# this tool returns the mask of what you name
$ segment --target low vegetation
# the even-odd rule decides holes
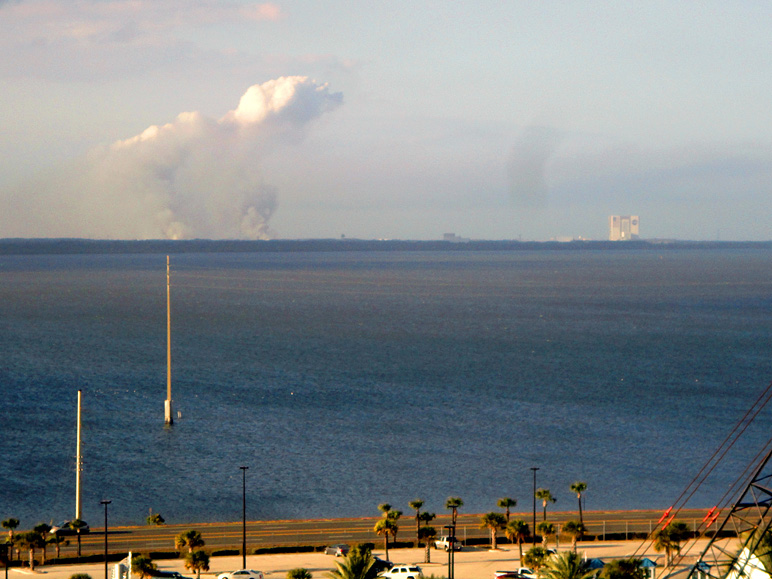
[[[373,567],[375,562],[370,550],[360,545],[357,545],[351,548],[347,556],[341,561],[336,563],[336,569],[327,573],[326,576],[329,579],[374,579],[378,575]]]
[[[198,579],[200,579],[200,575],[201,571],[209,571],[209,564],[210,560],[209,555],[202,551],[193,551],[186,554],[185,565],[186,569],[196,572]]]

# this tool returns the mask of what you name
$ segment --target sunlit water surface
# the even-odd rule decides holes
[[[166,395],[166,290],[165,255],[0,256],[0,518],[19,517],[23,526],[73,517],[75,505],[76,390],[83,390],[83,518],[99,522],[101,498],[112,498],[111,521],[141,524],[151,508],[171,522],[241,519],[241,465],[247,465],[248,518],[264,519],[376,515],[380,501],[408,511],[407,501],[421,496],[429,509],[441,513],[446,496],[462,496],[465,512],[486,512],[503,496],[517,497],[523,510],[530,510],[533,466],[539,466],[537,485],[552,489],[558,510],[575,508],[569,485],[576,480],[587,481],[586,509],[664,508],[672,503],[772,378],[772,253],[763,250],[667,251],[401,252],[172,255],[173,399],[181,417],[170,430],[163,427],[163,402]],[[769,412],[762,427],[750,429],[729,459],[694,497],[694,506],[712,506],[768,438]]]

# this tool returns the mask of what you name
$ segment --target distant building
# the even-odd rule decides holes
[[[443,236],[443,240],[448,242],[455,243],[466,243],[470,242],[470,238],[465,238],[458,236],[454,233],[445,233]]]
[[[609,240],[614,241],[625,241],[639,239],[639,220],[638,216],[620,216],[609,216]]]

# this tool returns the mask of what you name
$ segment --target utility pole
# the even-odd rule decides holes
[[[242,569],[246,569],[246,482],[246,471],[250,467],[246,466],[241,466],[239,467],[242,471],[243,488],[242,499]]]
[[[536,473],[539,469],[539,467],[530,467],[533,473],[533,521],[532,538],[532,542],[535,547],[536,544],[536,489]]]
[[[111,500],[101,500],[100,502],[104,507],[104,575],[105,579],[109,579],[108,570],[108,522],[107,505],[111,504]]]
[[[170,271],[169,256],[167,255],[166,269],[167,285],[167,397],[165,401],[165,425],[173,425],[171,382],[171,327],[170,304]]]
[[[76,495],[75,518],[79,520],[82,518],[81,493],[81,473],[82,469],[81,446],[81,391],[80,388],[77,392],[77,415],[76,460]]]

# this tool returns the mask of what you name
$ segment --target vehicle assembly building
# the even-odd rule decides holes
[[[609,217],[609,241],[623,241],[639,239],[639,217],[628,215],[626,216],[613,215]]]

